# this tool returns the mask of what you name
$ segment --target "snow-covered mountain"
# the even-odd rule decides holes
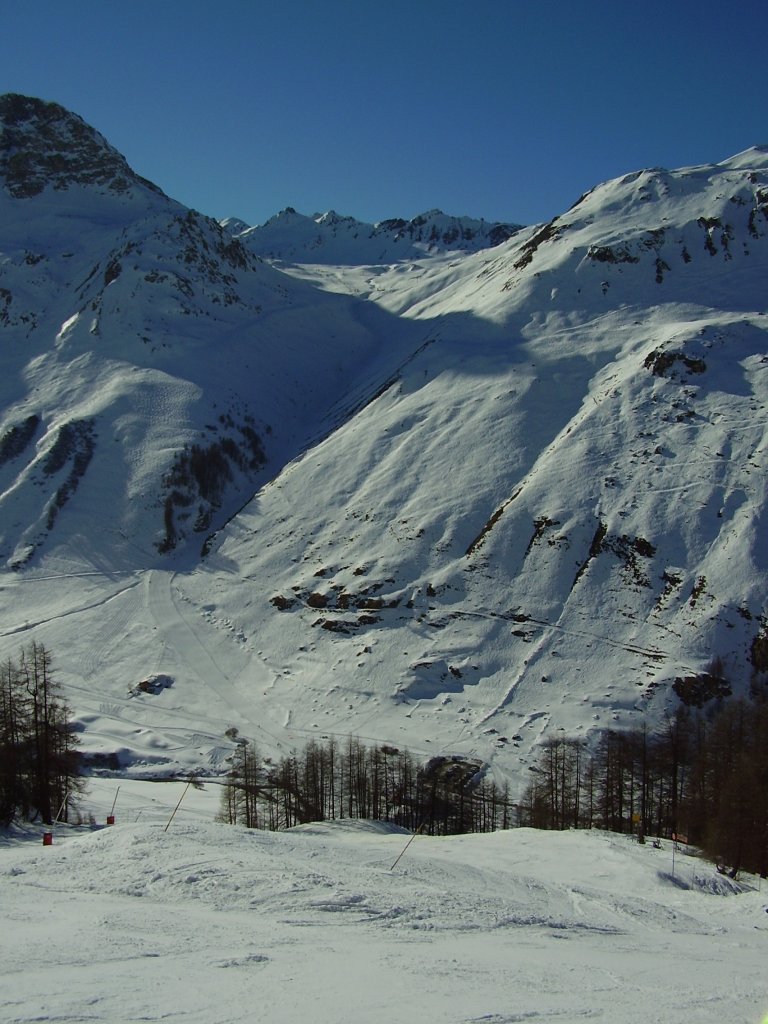
[[[212,220],[180,205],[133,173],[123,159],[81,119],[52,104],[11,95],[2,99],[2,151],[0,315],[4,336],[5,371],[1,394],[0,469],[0,561],[15,569],[42,553],[79,544],[120,567],[151,563],[193,535],[198,553],[204,534],[225,521],[272,474],[307,445],[307,437],[325,429],[323,414],[361,375],[386,376],[392,357],[382,359],[379,331],[393,318],[292,281],[260,261]],[[333,342],[333,355],[316,343],[319,337]]]
[[[460,252],[473,252],[502,244],[521,230],[521,226],[447,215],[435,209],[408,220],[396,218],[373,224],[364,223],[349,216],[341,216],[334,211],[306,216],[288,207],[262,225],[251,227],[236,219],[227,219],[221,224],[240,239],[249,250],[263,257],[294,263],[357,265],[366,264],[377,265],[422,257],[431,253]]]
[[[424,225],[372,228],[331,214],[311,219],[286,211],[259,229],[219,224],[174,202],[135,174],[98,134],[60,107],[11,95],[1,100],[0,321],[5,369],[0,386],[0,551],[2,558],[3,653],[33,636],[51,646],[88,751],[113,756],[134,773],[217,766],[232,748],[224,733],[233,726],[274,752],[332,733],[482,758],[500,775],[520,780],[542,737],[657,720],[684,689],[687,699],[705,700],[722,672],[737,692],[768,671],[766,499],[768,148],[755,148],[721,163],[675,171],[647,170],[598,186],[553,221],[498,238],[475,233],[466,251],[429,241],[463,222],[427,215]]]

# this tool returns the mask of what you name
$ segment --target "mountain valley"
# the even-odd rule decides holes
[[[134,172],[101,135],[58,105],[9,94],[0,99],[0,328],[5,372],[0,383],[0,647],[5,658],[33,637],[50,647],[87,757],[139,778],[223,770],[239,733],[273,756],[320,737],[337,736],[480,759],[494,776],[520,786],[542,740],[554,735],[594,737],[599,729],[659,724],[681,698],[702,704],[714,677],[736,695],[768,680],[767,552],[768,378],[768,147],[756,147],[722,162],[677,170],[647,169],[598,185],[550,223],[522,227],[430,213],[371,226],[333,213],[306,217],[289,208],[262,226],[216,221],[179,204]]]

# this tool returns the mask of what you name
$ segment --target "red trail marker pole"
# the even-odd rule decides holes
[[[115,824],[115,817],[114,813],[118,795],[121,787],[118,785],[115,795],[111,809],[110,813],[107,817],[106,824],[110,826]]]

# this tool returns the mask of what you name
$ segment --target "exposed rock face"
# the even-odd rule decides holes
[[[74,184],[103,186],[120,193],[137,181],[156,192],[162,192],[156,186],[135,174],[121,154],[107,143],[105,139],[78,116],[58,104],[16,94],[0,96],[0,173],[10,194],[15,198],[24,199],[40,194],[48,186],[60,191]]]

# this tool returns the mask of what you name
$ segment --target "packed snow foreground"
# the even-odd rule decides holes
[[[412,837],[392,826],[362,821],[308,825],[280,834],[214,824],[216,786],[191,794],[166,829],[183,786],[125,782],[112,828],[55,827],[52,846],[42,846],[39,832],[5,834],[0,841],[0,877],[4,922],[0,937],[0,1017],[4,1022],[177,1020],[205,1024],[248,1022],[335,1024],[399,1021],[482,1022],[606,1020],[618,1024],[684,1021],[699,1024],[762,1024],[768,1011],[768,888],[755,877],[732,882],[683,847],[639,845],[629,837],[595,832],[544,833],[526,829],[444,838]],[[101,821],[109,810],[115,783],[94,779],[91,800]]]

